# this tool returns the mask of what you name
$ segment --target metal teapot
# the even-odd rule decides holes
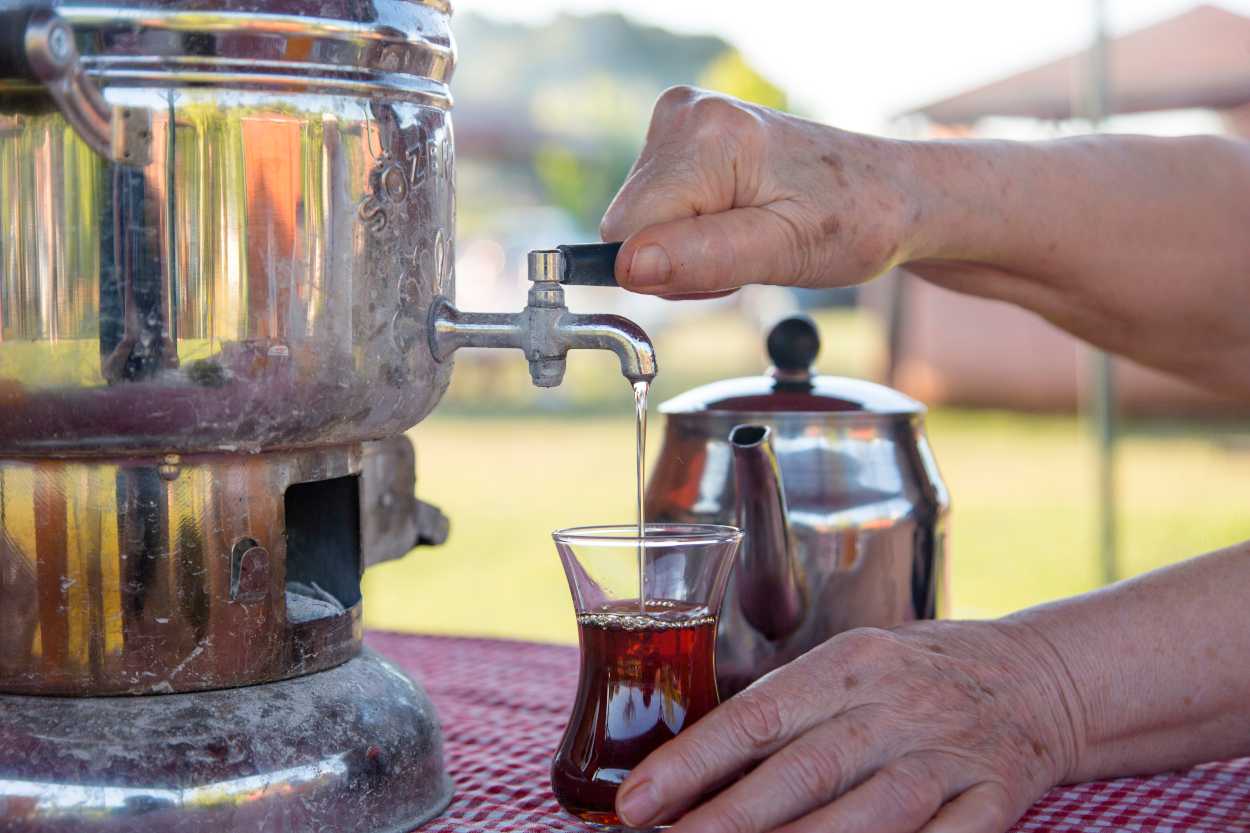
[[[769,334],[766,345],[773,364],[768,375],[717,382],[689,391],[659,406],[666,419],[664,441],[646,495],[648,520],[737,524],[746,532],[723,608],[717,647],[718,678],[722,696],[728,696],[836,634],[860,626],[886,627],[942,615],[946,610],[945,541],[949,499],[924,432],[924,405],[896,391],[867,381],[812,375],[811,366],[819,350],[819,333],[809,317],[782,320]]]

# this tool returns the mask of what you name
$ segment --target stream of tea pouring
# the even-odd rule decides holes
[[[647,407],[649,384],[645,379],[633,383],[636,421],[636,514],[639,540],[638,549],[638,594],[639,614],[646,616],[645,577],[645,549],[643,542],[645,535],[645,510],[644,505],[645,483],[645,455],[647,420]]]

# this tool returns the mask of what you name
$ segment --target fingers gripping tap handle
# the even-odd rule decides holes
[[[615,287],[619,285],[615,277],[615,261],[622,245],[620,242],[609,243],[568,245],[557,246],[562,262],[559,279],[560,283],[567,285]]]

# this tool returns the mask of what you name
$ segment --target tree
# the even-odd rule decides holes
[[[740,99],[783,111],[787,107],[787,97],[784,91],[766,79],[752,68],[737,49],[728,48],[713,60],[700,74],[698,82],[700,86],[730,95]]]

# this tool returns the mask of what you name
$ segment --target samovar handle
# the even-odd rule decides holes
[[[95,152],[118,164],[142,166],[149,161],[151,126],[147,111],[141,108],[111,107],[96,84],[86,75],[76,46],[73,28],[48,5],[33,5],[0,11],[0,78],[15,78],[34,82],[44,87],[74,130]]]

